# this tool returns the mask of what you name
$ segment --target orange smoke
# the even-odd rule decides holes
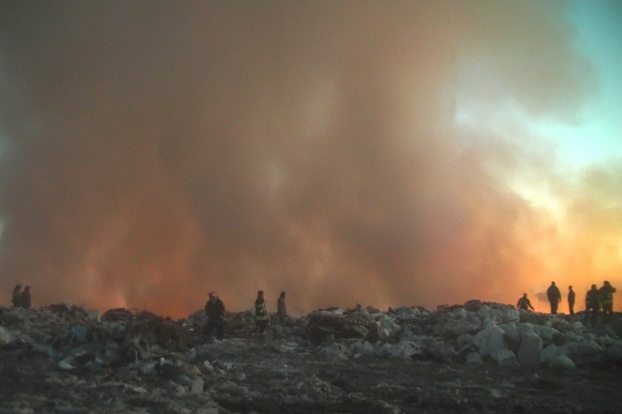
[[[527,127],[495,128],[484,121],[495,108],[516,107],[526,116],[575,120],[585,100],[592,97],[595,80],[588,63],[573,48],[572,28],[562,19],[564,3],[400,1],[388,4],[339,2],[203,3],[105,3],[39,4],[3,2],[0,8],[0,215],[3,224],[0,242],[0,289],[6,296],[18,281],[32,285],[34,306],[67,301],[102,310],[121,306],[181,317],[202,308],[209,290],[217,290],[229,310],[250,309],[259,288],[275,301],[286,290],[289,310],[298,315],[319,307],[364,305],[387,306],[456,304],[472,299],[513,303],[526,291],[540,311],[547,305],[535,300],[554,279],[561,288],[573,284],[579,298],[589,285],[607,280],[622,290],[621,162],[595,167],[578,177],[556,170]],[[516,180],[527,186],[546,181],[555,207],[545,206],[516,188]],[[471,115],[473,124],[460,123]]]

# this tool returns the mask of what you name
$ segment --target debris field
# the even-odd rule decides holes
[[[73,414],[127,413],[131,414],[320,413],[622,413],[622,317],[618,313],[609,318],[593,319],[582,312],[572,317],[520,311],[511,306],[474,300],[463,304],[430,310],[422,307],[404,307],[382,311],[369,307],[320,309],[298,318],[281,319],[272,314],[270,327],[262,337],[255,333],[252,311],[226,314],[223,340],[204,337],[205,315],[203,310],[177,321],[147,312],[114,308],[102,314],[73,305],[58,304],[38,309],[0,308],[0,414],[54,413]]]

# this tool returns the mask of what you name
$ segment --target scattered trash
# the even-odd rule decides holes
[[[370,382],[388,366],[386,373],[417,368],[419,364],[433,364],[440,377],[444,371],[473,375],[483,367],[502,370],[506,366],[565,373],[580,371],[582,367],[609,369],[622,366],[621,323],[593,327],[578,315],[569,321],[558,315],[537,315],[517,311],[512,306],[471,301],[462,306],[444,306],[434,312],[421,307],[391,309],[387,312],[358,305],[352,309],[318,310],[300,318],[291,318],[281,325],[277,317],[262,338],[254,335],[254,320],[245,312],[225,315],[225,337],[221,340],[203,337],[201,310],[180,322],[137,310],[112,309],[102,314],[72,305],[60,304],[40,309],[0,308],[0,396],[8,412],[48,412],[45,404],[36,398],[24,400],[19,388],[35,386],[53,393],[45,398],[57,406],[56,412],[117,412],[142,413],[153,411],[129,410],[138,400],[146,407],[162,403],[164,395],[169,395],[169,405],[156,412],[201,412],[228,413],[227,404],[234,412],[251,412],[256,402],[266,400],[274,388],[282,403],[292,407],[321,400],[328,404],[325,411],[338,412],[347,399],[347,411],[356,411],[357,404],[375,412],[405,412],[394,398],[405,393],[390,391],[382,398],[358,392],[347,371],[375,367],[381,371],[369,372]],[[462,382],[453,374],[446,386],[454,393],[449,400],[461,407],[473,400],[463,396],[475,385]],[[493,386],[486,396],[501,405],[511,393]],[[417,391],[416,404],[429,404],[423,391]],[[92,389],[109,396],[96,403]],[[180,395],[184,395],[185,409],[177,406]],[[132,396],[133,400],[123,399],[123,395]]]

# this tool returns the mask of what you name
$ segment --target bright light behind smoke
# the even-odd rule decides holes
[[[208,291],[216,290],[230,310],[250,307],[259,288],[275,299],[285,289],[292,311],[299,314],[322,306],[359,304],[379,306],[454,304],[474,298],[513,304],[524,291],[535,299],[553,279],[563,288],[572,283],[580,296],[588,285],[608,279],[622,292],[622,202],[620,42],[618,18],[596,26],[597,18],[617,14],[617,2],[501,2],[481,1],[311,2],[206,2],[58,3],[2,2],[0,8],[0,185],[0,289],[7,294],[18,281],[32,285],[34,305],[65,301],[100,308],[124,306],[183,316],[203,306]]]

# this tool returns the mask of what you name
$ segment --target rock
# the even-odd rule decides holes
[[[115,310],[101,319],[74,306],[59,306],[53,310],[0,309],[0,397],[0,412],[53,412],[88,408],[88,412],[126,412],[130,414],[146,414],[151,411],[196,414],[230,413],[215,401],[241,412],[390,412],[398,410],[426,412],[426,407],[437,407],[448,412],[509,412],[534,409],[541,396],[531,393],[528,399],[500,406],[515,397],[511,389],[547,389],[547,398],[554,398],[556,382],[536,377],[541,371],[511,371],[501,383],[495,380],[502,367],[542,367],[562,371],[590,367],[593,371],[622,364],[622,341],[610,326],[582,325],[576,321],[543,314],[529,315],[530,323],[514,321],[512,307],[482,302],[463,306],[446,306],[435,312],[422,308],[399,308],[386,313],[363,307],[317,311],[320,316],[306,316],[293,320],[290,327],[281,326],[276,337],[256,338],[252,333],[252,320],[235,331],[225,330],[225,340],[205,342],[201,336],[202,328],[191,322],[202,318],[174,321],[143,312]],[[314,343],[306,330],[311,325],[323,340]],[[231,320],[244,320],[244,313],[226,316]],[[41,398],[30,398],[32,389],[41,391]],[[133,358],[127,358],[128,350],[142,350]],[[477,399],[491,390],[496,390],[484,401]],[[554,412],[560,405],[546,405]],[[565,390],[565,398],[575,398]],[[363,339],[375,336],[374,342]]]
[[[14,335],[6,329],[4,327],[0,326],[0,346],[5,346],[12,343],[15,339]]]
[[[493,360],[499,365],[508,366],[513,366],[517,364],[516,355],[510,350],[506,349],[502,349],[494,352],[490,355]]]
[[[364,340],[359,340],[352,343],[349,348],[348,351],[349,354],[355,356],[365,355],[369,356],[374,354],[375,352],[374,346],[368,341]]]
[[[88,339],[87,337],[88,329],[85,325],[73,325],[70,329],[69,333],[69,337],[71,341],[74,346],[87,344]]]
[[[347,359],[347,356],[345,354],[345,349],[344,345],[338,343],[334,343],[330,345],[322,348],[319,353],[329,358],[338,359]]]
[[[149,362],[143,363],[139,365],[139,372],[146,375],[151,374],[156,372],[156,367],[157,363],[155,361],[151,361]]]
[[[395,358],[410,359],[414,355],[421,355],[422,352],[419,346],[415,343],[411,341],[403,341],[396,344],[382,343],[376,350],[376,355],[381,356],[387,356]]]
[[[58,366],[61,370],[69,371],[77,369],[75,365],[73,365],[74,361],[74,357],[69,356],[59,361]]]
[[[556,329],[548,326],[536,325],[533,328],[535,333],[540,337],[545,345],[553,343],[554,335],[560,332]]]
[[[575,350],[576,353],[583,356],[594,355],[603,351],[603,347],[596,342],[596,341],[592,339],[588,339],[577,344]]]
[[[480,354],[484,357],[494,354],[502,350],[506,349],[506,346],[504,338],[504,331],[493,322],[489,322],[487,326],[478,332],[473,338],[473,342],[478,348]]]
[[[534,335],[538,335],[534,329],[534,325],[530,323],[526,322],[522,322],[517,325],[517,327],[519,334],[519,338],[521,339],[525,337],[526,336]]]
[[[582,336],[573,331],[569,331],[564,333],[564,342],[578,342],[582,340]]]
[[[182,365],[177,365],[167,362],[163,361],[156,365],[155,369],[158,374],[163,378],[174,382],[179,384],[188,385],[192,383],[192,375],[186,367]]]
[[[551,360],[561,355],[562,355],[562,351],[558,346],[554,345],[549,345],[544,347],[541,356],[541,361],[547,363]]]
[[[456,346],[460,349],[464,349],[473,347],[473,341],[474,335],[468,334],[464,334],[459,336],[455,339]]]
[[[542,348],[543,346],[541,338],[536,334],[534,333],[523,336],[520,345],[518,353],[518,363],[522,366],[531,368],[539,366],[542,360]]]
[[[618,343],[614,344],[605,350],[605,352],[608,358],[613,359],[622,359],[622,343]]]
[[[437,340],[431,339],[426,340],[420,345],[422,349],[422,353],[413,354],[411,358],[418,359],[422,355],[423,355],[434,360],[443,361],[447,362],[452,361],[458,356],[457,352],[453,349],[452,345],[444,341]]]
[[[503,330],[506,340],[509,342],[518,344],[519,342],[520,344],[521,336],[519,330],[516,324],[514,323],[506,323],[499,326]]]
[[[191,393],[194,394],[203,394],[204,390],[204,382],[201,378],[197,377],[192,381],[191,388]]]
[[[377,322],[369,325],[367,334],[365,337],[365,341],[369,342],[374,343],[382,339],[382,340],[386,340],[387,337],[382,330],[380,323],[381,322]]]
[[[481,323],[479,319],[473,318],[465,318],[463,319],[459,319],[453,320],[447,323],[444,327],[447,332],[454,336],[459,336],[464,334],[468,334],[477,332],[481,327]]]
[[[374,314],[373,317],[379,324],[380,328],[382,332],[382,337],[387,338],[393,338],[397,335],[402,331],[402,327],[396,323],[394,319],[387,315],[383,314]]]
[[[466,356],[465,363],[469,364],[480,365],[484,363],[482,356],[477,352],[471,352]]]
[[[560,371],[568,371],[576,369],[576,365],[568,356],[564,355],[560,355],[556,357],[549,360],[547,365],[550,369]]]
[[[327,341],[327,337],[340,338],[364,338],[368,335],[369,331],[368,327],[373,323],[368,313],[359,310],[348,315],[344,316],[337,313],[317,312],[310,314],[310,319],[305,331],[305,335],[313,344],[319,344]]]
[[[513,307],[505,305],[489,305],[485,304],[479,308],[476,313],[483,322],[492,321],[499,324],[510,322],[517,322],[520,318],[520,314],[518,310]]]

